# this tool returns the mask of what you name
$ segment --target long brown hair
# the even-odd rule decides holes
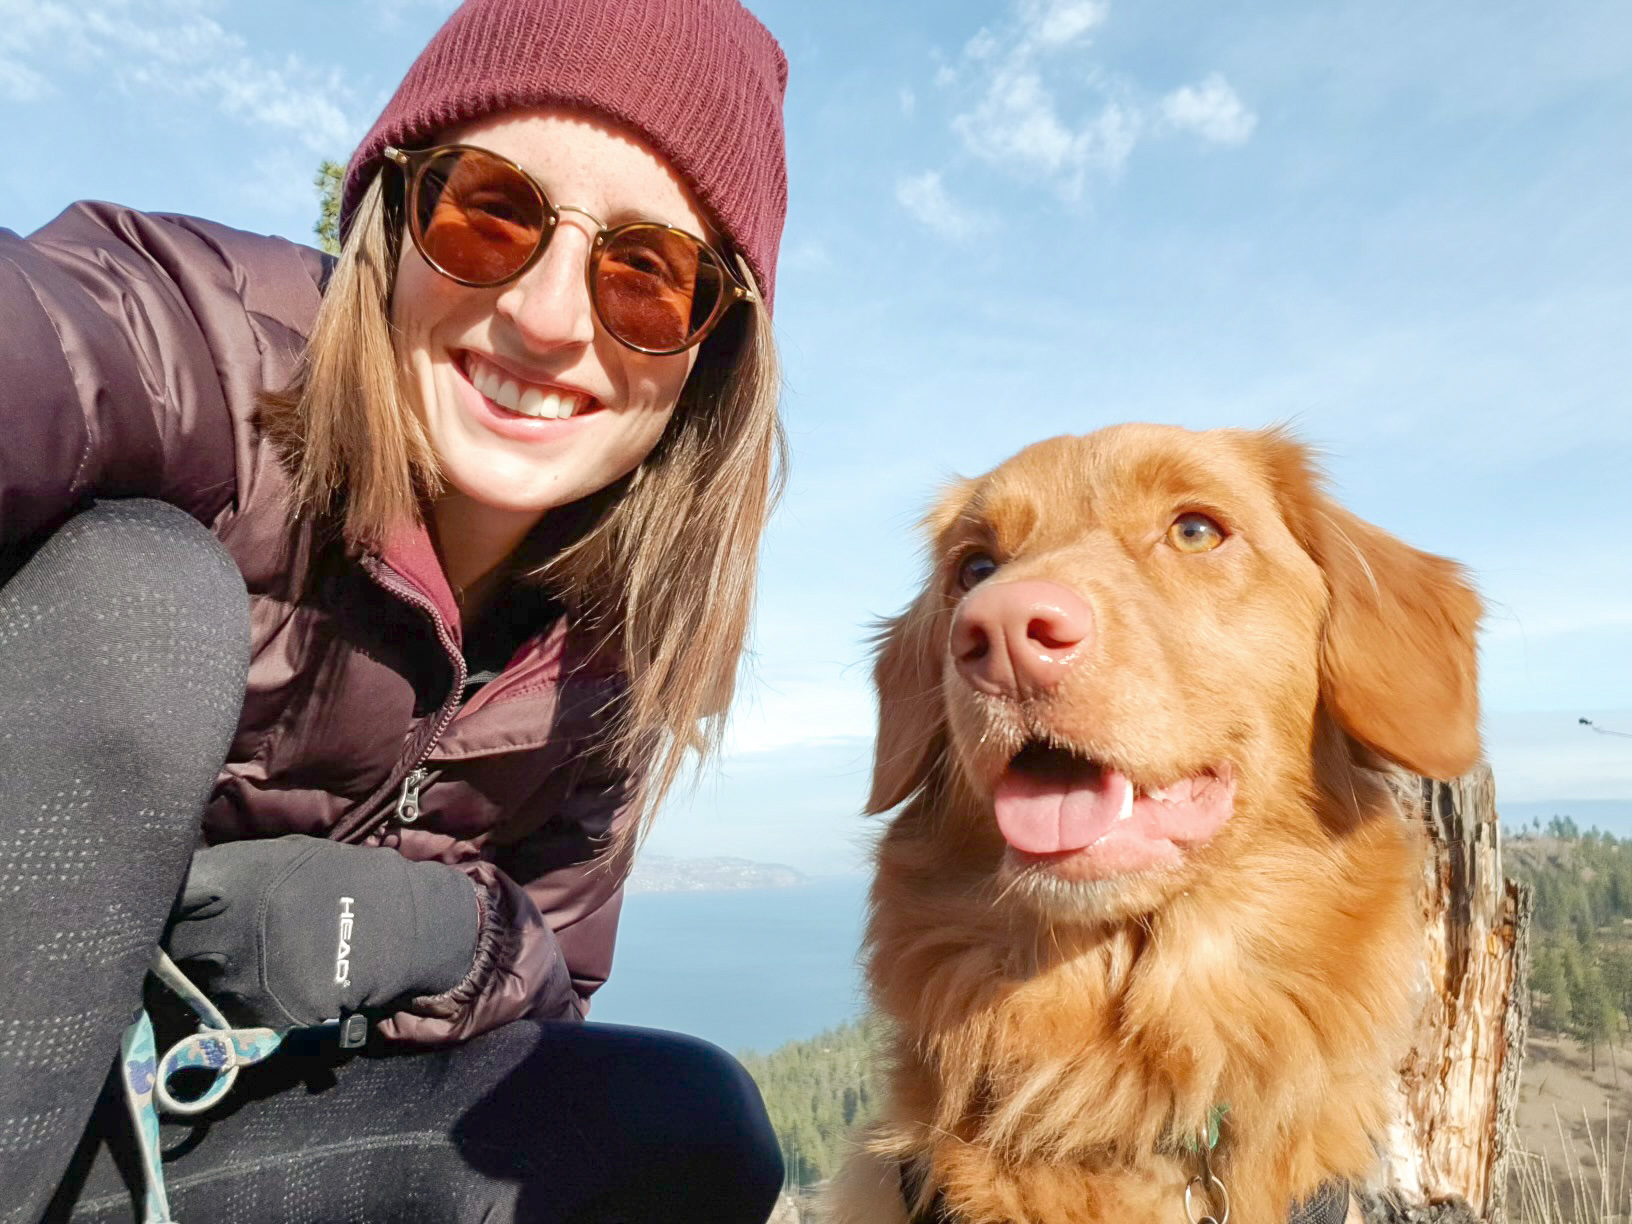
[[[768,315],[758,301],[737,310],[705,341],[666,431],[634,476],[586,501],[592,511],[567,544],[529,570],[570,609],[574,630],[593,655],[616,657],[626,685],[614,722],[614,752],[635,779],[633,835],[638,836],[690,757],[704,759],[718,750],[752,613],[760,538],[786,468],[786,445],[778,411],[780,376]],[[355,549],[376,549],[404,520],[417,520],[443,485],[431,443],[402,393],[388,316],[401,237],[381,174],[370,184],[351,221],[295,379],[287,389],[262,396],[262,424],[292,472],[296,517],[329,527]]]

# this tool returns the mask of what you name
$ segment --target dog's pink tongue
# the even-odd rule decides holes
[[[1131,802],[1132,783],[1127,777],[1111,769],[1086,773],[1036,773],[1011,769],[1000,779],[995,792],[995,816],[1005,840],[1016,849],[1029,854],[1056,854],[1084,849],[1099,840]]]

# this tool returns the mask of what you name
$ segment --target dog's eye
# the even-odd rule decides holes
[[[1170,527],[1167,534],[1168,542],[1179,551],[1187,553],[1203,553],[1217,548],[1224,542],[1225,532],[1214,520],[1203,514],[1193,512],[1181,515]]]
[[[982,552],[968,554],[959,566],[957,580],[960,588],[967,591],[980,583],[997,570],[998,564],[990,555]]]

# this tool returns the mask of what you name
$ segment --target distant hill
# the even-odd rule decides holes
[[[1497,806],[1504,838],[1542,833],[1556,817],[1570,821],[1580,831],[1597,829],[1620,838],[1632,837],[1632,799],[1614,799],[1522,801],[1505,801],[1498,796]]]
[[[734,857],[684,858],[643,853],[638,858],[627,885],[629,893],[655,892],[706,891],[795,887],[809,882],[809,878],[793,868],[781,864],[761,863]]]

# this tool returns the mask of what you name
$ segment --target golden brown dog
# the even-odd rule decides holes
[[[907,1221],[902,1182],[919,1190],[911,1209],[967,1224],[1116,1224],[1184,1221],[1189,1186],[1197,1213],[1223,1214],[1218,1184],[1202,1178],[1201,1135],[1223,1114],[1210,1162],[1238,1222],[1272,1224],[1333,1179],[1362,1179],[1373,1167],[1418,982],[1418,835],[1400,815],[1378,769],[1389,762],[1441,779],[1461,774],[1479,758],[1475,642],[1480,603],[1456,564],[1416,551],[1331,502],[1302,447],[1284,433],[1129,425],[1034,445],[982,478],[953,486],[928,519],[933,573],[914,605],[883,628],[875,673],[881,706],[870,811],[902,807],[880,844],[867,941],[871,998],[894,1025],[889,1106],[832,1187],[826,1208],[835,1224]]]

